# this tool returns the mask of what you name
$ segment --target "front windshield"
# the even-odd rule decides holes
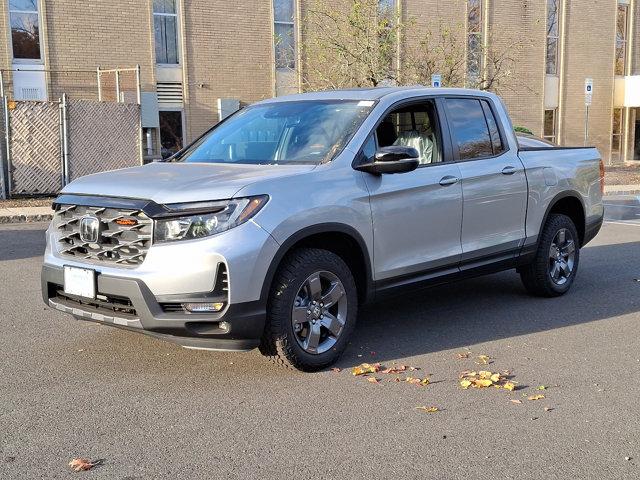
[[[369,113],[374,103],[373,101],[301,101],[293,102],[270,103],[248,107],[237,113],[196,142],[174,160],[182,162],[251,164],[290,164],[301,163],[316,164],[332,160],[343,148]]]

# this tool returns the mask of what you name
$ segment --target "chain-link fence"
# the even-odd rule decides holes
[[[0,75],[1,104],[0,121],[0,198],[28,195],[54,195],[69,182],[84,175],[142,164],[142,152],[139,67],[127,69],[98,70],[93,73],[93,80],[84,82],[82,76],[70,77],[68,72],[45,72],[51,76],[59,76],[56,81],[48,84],[50,99],[51,90],[68,88],[75,93],[71,98],[62,92],[58,101],[16,100],[10,98],[14,87],[7,75]]]

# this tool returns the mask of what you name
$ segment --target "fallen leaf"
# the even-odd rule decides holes
[[[419,371],[420,369],[421,368],[417,367],[410,366],[409,369],[411,371]]]
[[[429,385],[430,381],[428,378],[421,379],[416,377],[413,377],[409,376],[404,380],[408,383],[424,386]]]
[[[543,409],[547,412],[554,410],[552,407],[546,407]]]
[[[460,381],[460,384],[463,389],[466,389],[470,387],[472,383],[470,380],[464,379]]]
[[[419,410],[428,413],[435,413],[439,411],[440,411],[438,407],[434,406],[420,406],[415,408]]]
[[[465,352],[461,353],[457,353],[457,358],[460,359],[465,359],[469,358],[469,354],[468,352]]]
[[[541,394],[537,394],[539,395],[533,395],[526,397],[529,399],[527,400],[533,401],[543,399],[545,398],[545,396]]]
[[[515,404],[522,404],[522,401],[518,399],[512,399],[509,401]]]
[[[335,367],[331,369],[331,371],[337,373],[341,372],[341,369],[336,367]]]
[[[502,386],[502,388],[507,389],[505,390],[511,391],[515,390],[516,386],[513,382],[505,382]]]
[[[491,380],[487,379],[478,379],[473,382],[475,386],[482,388],[488,387],[494,384],[493,383]]]
[[[492,362],[490,361],[491,359],[489,356],[485,355],[479,355],[475,363],[479,364],[480,365],[487,365]]]
[[[546,390],[547,388],[546,386],[542,385],[541,385],[537,387],[537,390],[542,391],[542,390]]]
[[[68,465],[76,472],[85,471],[89,470],[95,466],[101,463],[100,461],[93,462],[90,460],[82,458],[75,458],[70,461]]]
[[[380,373],[387,374],[398,374],[402,373],[406,371],[408,367],[404,365],[400,365],[396,366],[393,366],[381,371]]]
[[[490,376],[490,380],[495,383],[499,382],[501,379],[501,375],[498,373],[494,373],[494,374]]]
[[[364,363],[352,369],[352,373],[354,376],[365,375],[372,373],[377,373],[380,369],[380,363],[372,364]]]
[[[367,378],[368,382],[373,383],[380,383],[380,380],[374,377],[369,377]]]
[[[487,379],[491,377],[492,376],[492,372],[488,371],[479,371],[478,374],[482,379]]]

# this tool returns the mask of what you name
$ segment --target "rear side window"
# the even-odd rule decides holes
[[[455,98],[448,98],[446,102],[448,117],[459,152],[460,159],[463,160],[493,156],[493,148],[492,139],[487,121],[480,100],[471,98],[467,99]]]
[[[496,118],[487,101],[482,100],[481,103],[489,129],[493,150],[493,154],[496,155],[504,151],[503,145],[501,139]]]

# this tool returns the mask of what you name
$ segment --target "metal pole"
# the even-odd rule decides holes
[[[141,73],[140,64],[136,65],[136,84],[137,102],[140,106],[141,102]]]
[[[584,146],[587,146],[588,140],[589,119],[589,109],[590,109],[589,105],[586,105],[586,114],[585,123],[584,142]]]
[[[11,161],[10,138],[10,121],[8,103],[8,98],[3,96],[3,107],[5,119],[5,141],[6,153],[5,157],[7,168],[6,185],[7,186],[2,189],[6,188],[6,198],[9,198],[11,195],[12,177],[11,179]]]
[[[120,74],[119,70],[116,70],[115,73],[116,93],[116,102],[120,102]]]
[[[98,101],[102,101],[102,92],[101,79],[101,75],[100,66],[98,66],[96,70],[97,76],[98,99]]]
[[[5,96],[4,89],[4,79],[2,71],[0,69],[0,97],[4,97]]]
[[[65,93],[63,93],[62,98],[62,104],[63,140],[63,161],[64,181],[64,185],[67,185],[70,181],[69,155],[68,148],[68,132],[67,109],[67,98]]]

